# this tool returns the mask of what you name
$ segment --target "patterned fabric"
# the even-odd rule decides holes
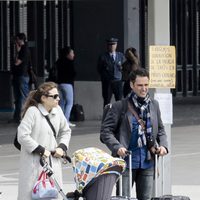
[[[139,116],[145,123],[145,129],[147,130],[143,130],[141,126],[142,125],[139,125],[138,130],[138,136],[139,134],[138,141],[138,147],[142,147],[142,146],[146,145],[146,140],[145,131],[148,137],[151,137],[152,133],[152,127],[150,117],[150,110],[149,105],[151,100],[149,94],[147,94],[145,98],[142,101],[140,100],[141,98],[137,96],[134,92],[132,92],[131,97],[132,101],[136,108],[137,109],[139,109],[140,113],[139,112]]]
[[[82,191],[89,182],[95,178],[101,175],[110,173],[114,173],[118,175],[119,175],[124,171],[126,167],[126,162],[122,159],[113,157],[105,152],[99,149],[92,147],[87,148],[78,150],[73,154],[72,159],[74,178],[76,185],[76,189],[81,193],[83,192]],[[116,167],[114,171],[112,167]]]

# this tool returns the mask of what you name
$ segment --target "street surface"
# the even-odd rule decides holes
[[[179,195],[185,195],[189,196],[193,200],[200,200],[200,147],[199,143],[200,139],[200,125],[192,125],[190,126],[182,126],[172,127],[172,135],[171,133],[172,141],[171,157],[172,171],[172,193]],[[3,193],[0,195],[0,199],[5,200],[17,200],[18,169],[19,171],[19,152],[12,144],[13,139],[16,131],[16,125],[12,124],[9,124],[4,121],[0,121],[0,191]],[[109,152],[107,148],[99,141],[99,133],[100,121],[86,121],[84,122],[79,122],[76,127],[72,129],[72,137],[68,154],[71,156],[74,151],[81,148],[88,147],[97,147],[108,152]],[[70,165],[63,165],[64,188],[63,189],[65,193],[75,190],[75,185],[73,181],[73,176],[72,169]]]

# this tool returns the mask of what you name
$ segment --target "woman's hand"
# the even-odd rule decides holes
[[[54,152],[53,156],[59,158],[63,156],[64,154],[64,153],[63,149],[58,147],[58,148],[55,149],[55,154]]]
[[[45,158],[46,156],[46,158],[50,156],[51,152],[47,150],[46,149],[43,155]]]

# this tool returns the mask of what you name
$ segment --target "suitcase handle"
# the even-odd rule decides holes
[[[128,198],[129,200],[132,196],[132,151],[128,151],[127,149],[126,154],[127,157],[128,155],[129,169],[129,194]],[[120,175],[119,184],[119,195],[122,196],[122,178]]]
[[[129,198],[133,197],[132,196],[132,151],[127,151],[127,155],[129,156]]]
[[[132,154],[132,151],[128,151],[127,149],[126,154],[128,155]]]

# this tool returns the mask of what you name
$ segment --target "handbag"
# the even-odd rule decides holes
[[[32,67],[31,66],[28,70],[29,80],[29,86],[31,86],[31,89],[37,89],[38,85],[37,77]]]
[[[55,186],[54,182],[47,176],[46,172],[42,171],[38,179],[33,188],[32,193],[32,199],[38,200],[39,199],[49,198],[53,198],[53,199],[58,197],[58,191]]]
[[[21,151],[21,145],[18,141],[17,136],[18,132],[16,132],[15,137],[13,143],[16,148],[20,151]],[[56,137],[56,132],[51,122],[50,123],[50,118],[49,120],[48,116],[44,116],[51,128],[54,134],[55,139]]]
[[[74,104],[71,111],[70,117],[70,121],[83,121],[85,120],[84,109],[83,111],[83,106],[79,104]]]
[[[15,137],[13,143],[16,148],[20,151],[21,149],[21,144],[18,142],[17,137],[18,132],[16,132]]]

